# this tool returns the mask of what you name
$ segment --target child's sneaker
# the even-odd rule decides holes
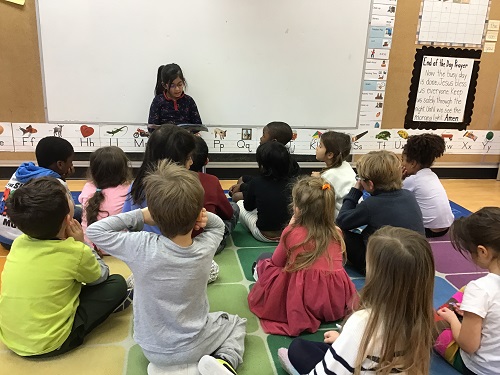
[[[204,355],[200,360],[198,364],[198,369],[201,375],[237,375],[237,374],[233,367],[225,360],[221,358],[217,358],[209,355]]]
[[[293,375],[300,375],[297,371],[293,366],[290,361],[288,357],[288,349],[284,348],[280,348],[279,350],[278,348],[278,358],[280,363],[282,367],[288,374]]]
[[[219,271],[219,267],[217,263],[213,260],[212,261],[211,268],[209,277],[208,281],[208,285],[209,284],[215,281],[218,277]]]
[[[126,281],[127,285],[127,294],[124,300],[113,312],[114,313],[120,312],[124,310],[131,305],[133,301],[134,287],[134,277],[132,273],[127,279]]]

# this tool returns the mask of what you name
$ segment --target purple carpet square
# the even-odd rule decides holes
[[[439,237],[429,238],[428,239],[429,242],[435,242],[450,241],[450,238],[449,231],[444,235]]]
[[[452,273],[481,272],[481,271],[471,260],[467,259],[452,247],[451,242],[430,242],[433,251],[436,267],[436,271],[447,274]]]
[[[456,287],[459,289],[466,285],[471,281],[475,280],[488,274],[486,273],[488,272],[483,272],[481,273],[457,274],[450,275],[446,275],[445,278]]]

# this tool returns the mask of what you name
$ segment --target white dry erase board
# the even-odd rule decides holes
[[[330,0],[117,0],[38,0],[38,20],[48,122],[89,122],[146,123],[159,65],[174,62],[181,66],[189,85],[187,91],[197,102],[203,123],[221,125],[262,125],[275,120],[284,121],[293,126],[350,128],[356,126],[358,114],[371,4],[371,0],[334,1]]]

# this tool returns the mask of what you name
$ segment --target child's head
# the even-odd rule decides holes
[[[192,230],[203,207],[204,199],[204,191],[197,174],[183,167],[170,162],[166,160],[162,160],[158,165],[156,170],[148,175],[144,180],[145,186],[145,193],[150,214],[164,236],[172,238],[178,235],[184,235],[188,233]]]
[[[436,159],[442,156],[445,151],[445,142],[443,138],[437,135],[428,133],[424,134],[410,136],[403,148],[402,159],[402,164],[410,175],[423,168],[430,168]]]
[[[259,167],[260,173],[262,176],[276,180],[281,180],[286,179],[290,176],[291,162],[291,157],[286,147],[281,142],[267,142],[259,145],[256,151],[256,159]]]
[[[381,333],[380,340],[382,346],[380,362],[387,364],[387,375],[392,367],[405,371],[413,366],[412,374],[428,374],[433,328],[433,297],[435,270],[432,251],[428,242],[424,237],[416,232],[404,228],[382,227],[369,238],[366,255],[367,269],[366,282],[361,292],[361,307],[372,311],[361,343],[357,361],[358,365],[369,354],[371,337],[377,337],[377,332]],[[396,351],[403,354],[395,356]]]
[[[155,88],[155,94],[158,95],[162,94],[164,90],[171,99],[177,99],[181,97],[184,91],[184,87],[186,86],[186,81],[180,66],[174,63],[165,65],[161,65],[158,69],[157,76],[157,80]]]
[[[50,136],[41,139],[37,145],[35,152],[38,165],[44,168],[50,169],[57,173],[63,178],[69,175],[72,171],[73,166],[74,150],[72,145],[66,140],[62,138],[54,136]]]
[[[362,183],[364,189],[372,193],[375,190],[388,191],[397,190],[402,188],[402,181],[401,162],[395,153],[383,150],[381,151],[372,151],[361,157],[359,161],[356,164],[357,173]]]
[[[191,156],[195,148],[195,136],[191,133],[184,129],[175,125],[163,125],[153,132],[150,137],[146,146],[143,162],[140,168],[132,186],[131,193],[134,203],[142,202],[144,200],[143,187],[143,180],[148,173],[155,170],[159,161],[167,159],[189,169],[192,163]]]
[[[470,254],[471,260],[482,268],[487,269],[492,262],[500,263],[500,208],[496,207],[485,207],[467,217],[462,217],[454,221],[450,229],[452,246],[464,255]]]
[[[279,122],[275,121],[268,124],[263,128],[263,134],[260,140],[261,144],[271,141],[276,141],[284,145],[290,142],[293,136],[293,133],[291,128],[287,123],[283,122]]]
[[[313,264],[326,250],[331,241],[340,242],[343,253],[345,249],[345,245],[340,235],[335,226],[335,193],[333,188],[324,179],[306,176],[297,180],[292,189],[292,195],[293,201],[292,206],[295,220],[293,226],[298,226],[306,228],[308,232],[308,236],[304,242],[289,249],[289,256],[299,246],[313,241],[314,246],[309,246],[309,250],[298,255],[293,264],[287,264],[286,270],[292,272],[307,268]]]
[[[131,171],[129,167],[129,161],[123,150],[115,146],[109,146],[100,148],[90,154],[90,164],[88,172],[89,178],[93,183],[97,189],[94,195],[88,200],[85,208],[86,212],[87,224],[89,225],[95,222],[100,211],[100,206],[104,199],[103,189],[119,186],[131,181]]]
[[[327,167],[326,169],[340,167],[350,154],[351,148],[351,140],[350,136],[344,133],[332,131],[328,131],[321,135],[320,142],[316,150],[316,160],[325,162]]]
[[[11,221],[24,233],[33,238],[43,240],[55,239],[65,222],[73,218],[74,205],[67,189],[55,177],[41,177],[30,181],[13,192],[9,197],[7,201],[7,208]]]
[[[201,137],[195,136],[195,143],[196,147],[192,155],[192,164],[190,168],[192,171],[201,172],[203,168],[208,162],[208,147],[204,139]]]

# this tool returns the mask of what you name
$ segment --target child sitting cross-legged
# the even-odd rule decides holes
[[[366,263],[366,244],[370,236],[378,229],[384,226],[400,227],[413,230],[425,234],[422,218],[422,214],[414,195],[410,192],[402,188],[401,163],[397,155],[392,152],[383,150],[384,151],[372,151],[362,157],[357,163],[358,180],[355,185],[345,197],[336,221],[338,226],[344,231],[344,238],[346,245],[347,258],[360,272],[365,273]],[[363,194],[363,189],[372,195],[360,203],[359,201]],[[361,226],[366,226],[360,234],[350,231]]]
[[[218,216],[203,209],[204,192],[197,174],[183,167],[164,160],[143,180],[145,197],[148,203],[147,207],[105,218],[90,225],[87,230],[87,235],[94,244],[108,253],[126,262],[135,276],[134,313],[134,338],[150,362],[149,373],[166,374],[178,367],[198,363],[198,369],[203,374],[233,374],[243,358],[246,319],[220,311],[210,313],[207,295],[207,283],[213,257],[224,233],[224,224]],[[160,230],[160,234],[142,231],[145,224],[156,225]],[[192,230],[204,228],[204,232],[191,239]]]
[[[235,227],[238,221],[240,210],[237,204],[233,202],[229,202],[220,184],[219,180],[216,176],[202,172],[204,166],[208,164],[209,160],[208,155],[208,147],[204,139],[200,137],[195,137],[195,142],[196,146],[191,158],[193,163],[190,168],[193,171],[197,172],[201,183],[205,193],[204,206],[207,211],[217,214],[223,220],[225,227],[224,236],[216,252],[217,255],[225,248],[227,239]],[[199,234],[199,231],[195,231],[192,236]]]
[[[127,292],[126,280],[120,275],[112,275],[108,277],[109,269],[91,248],[84,243],[83,232],[80,225],[73,217],[74,205],[67,189],[55,177],[42,177],[30,181],[10,195],[7,206],[10,218],[23,233],[13,243],[2,274],[2,285],[0,297],[0,340],[10,349],[21,356],[42,357],[50,357],[65,353],[81,345],[85,336],[107,318],[125,299]]]
[[[294,214],[289,224],[284,230],[279,244],[271,258],[258,261],[255,272],[258,280],[250,292],[248,298],[249,307],[261,320],[261,325],[266,333],[296,336],[304,331],[316,332],[322,322],[330,322],[343,318],[350,313],[357,302],[356,289],[343,267],[343,257],[345,249],[341,231],[334,224],[335,202],[335,192],[323,178],[306,177],[298,180],[292,191]]]

